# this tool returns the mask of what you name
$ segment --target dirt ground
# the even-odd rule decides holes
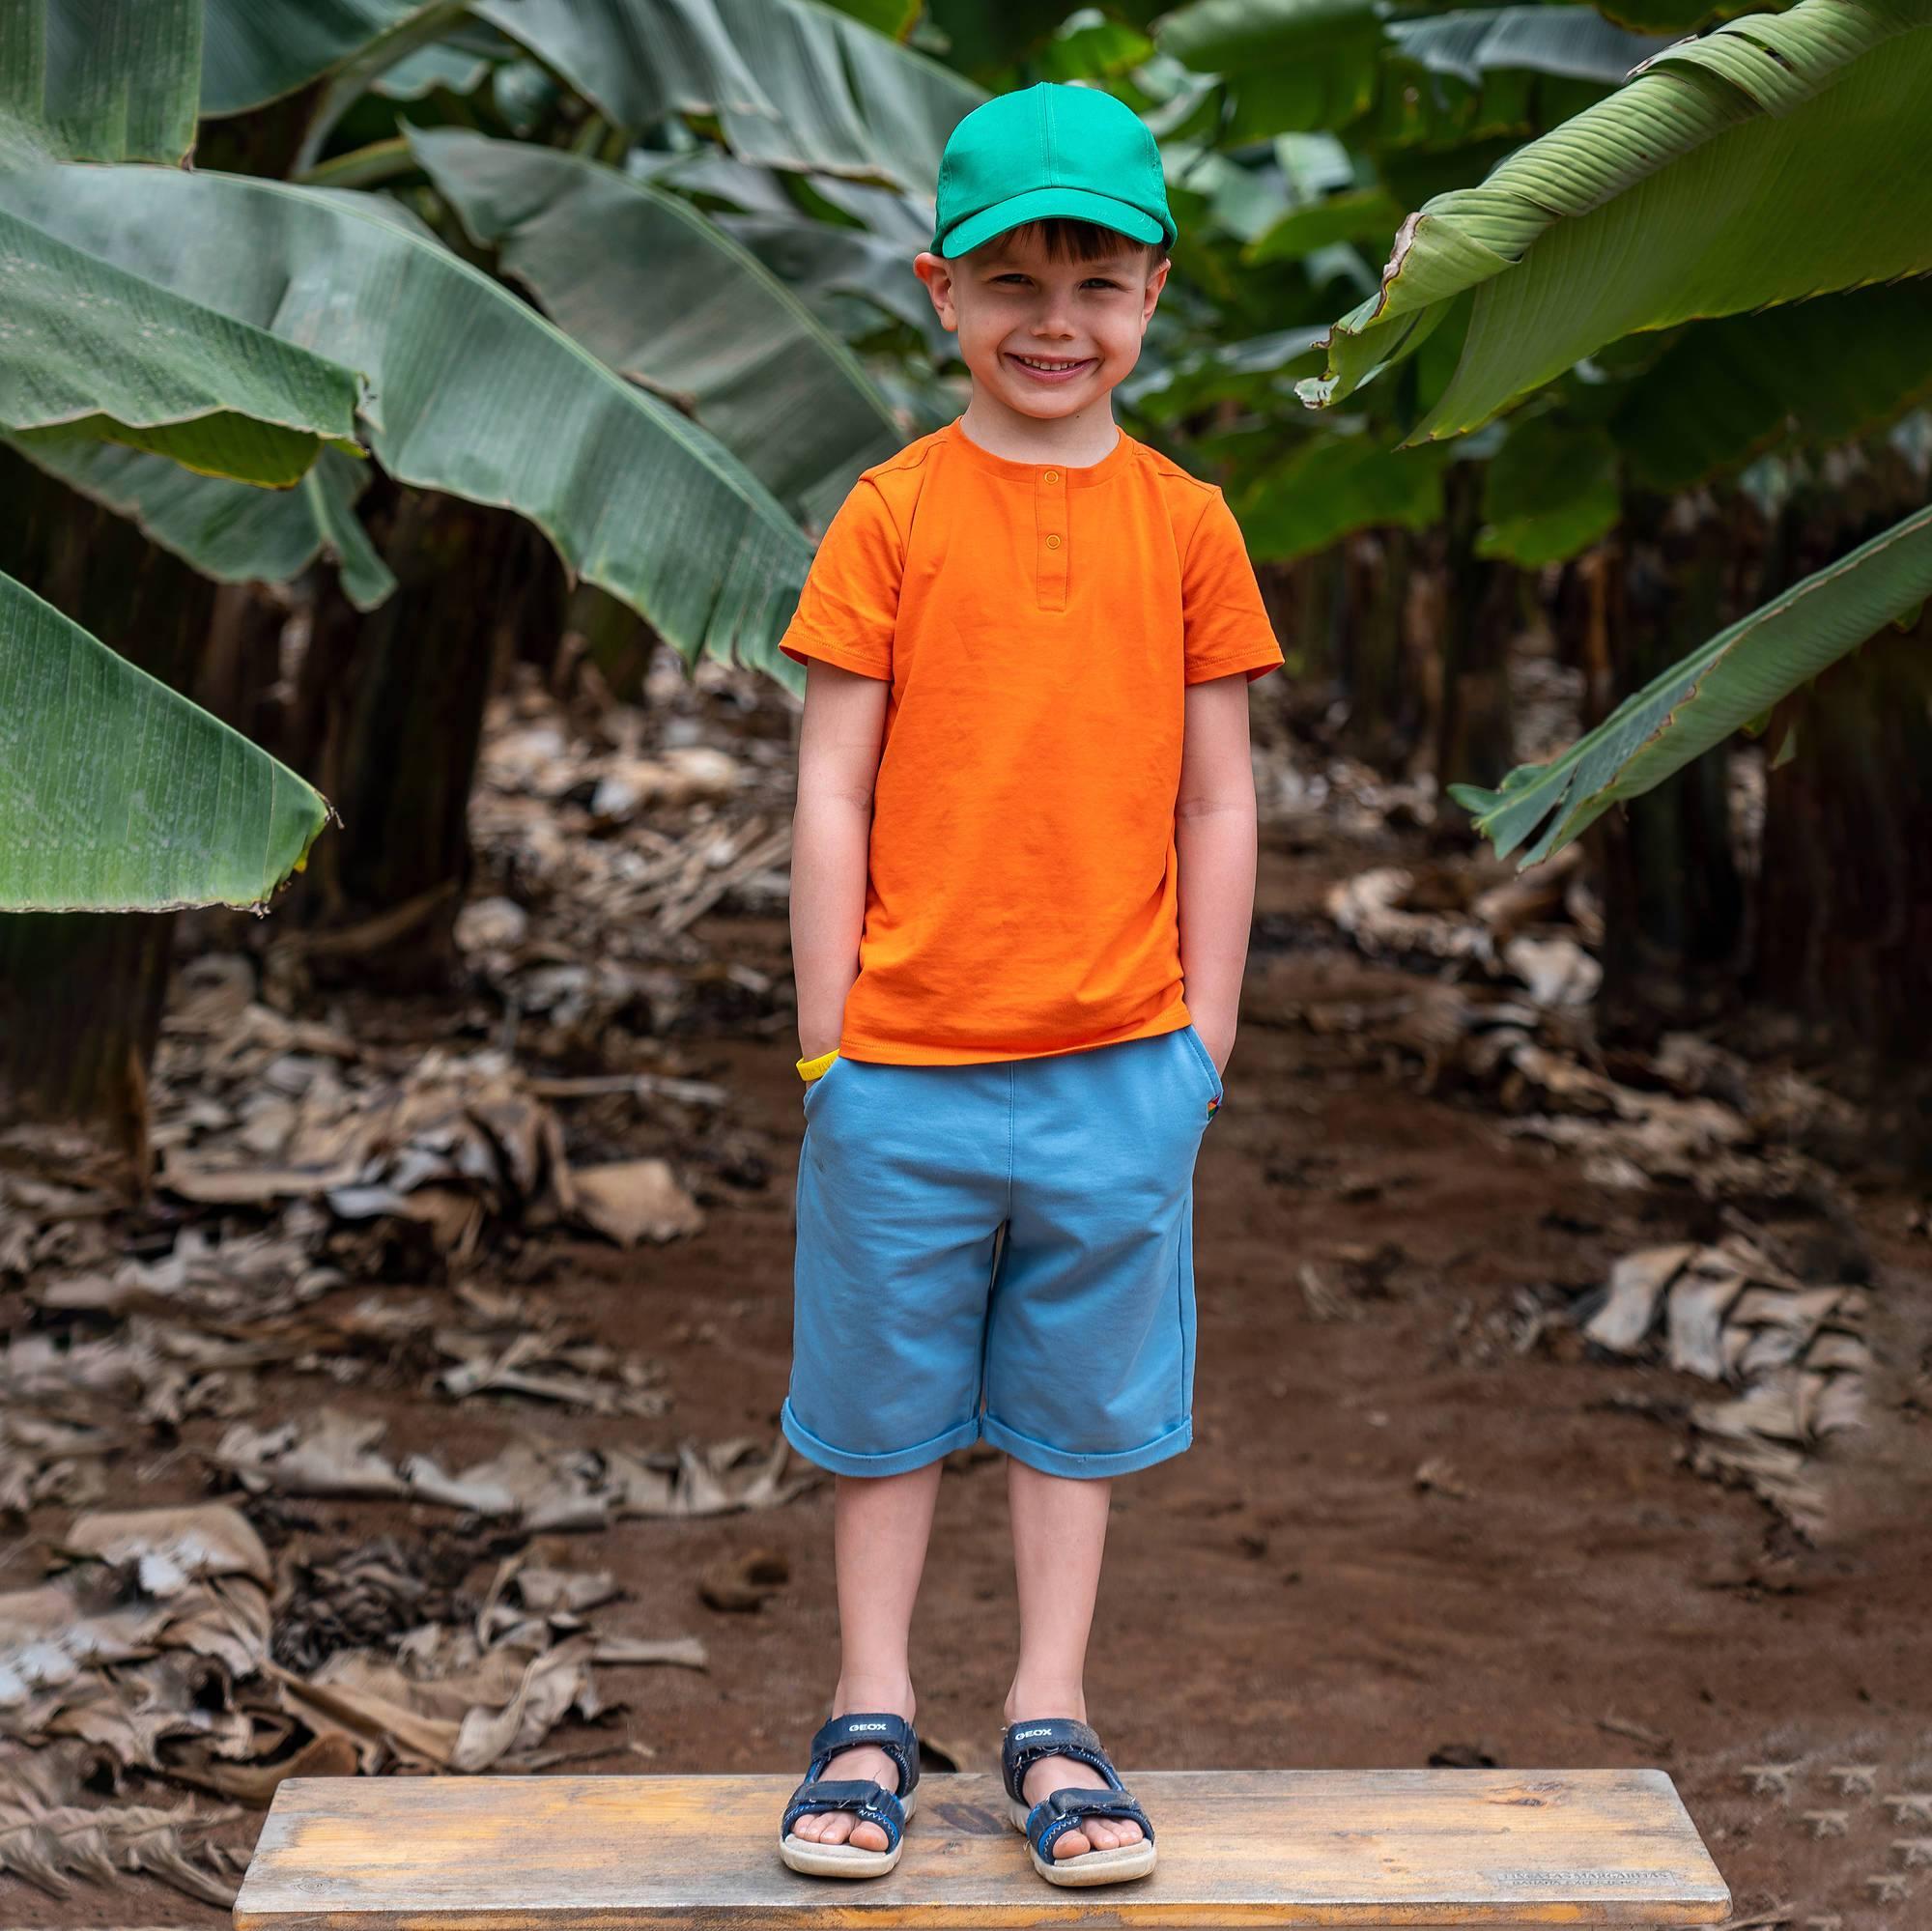
[[[1906,1931],[1932,1923],[1932,1827],[1884,1799],[1932,1788],[1932,1302],[1920,1195],[1889,1184],[1851,1191],[1876,1286],[1871,1426],[1830,1459],[1832,1530],[1808,1546],[1751,1495],[1696,1476],[1685,1462],[1683,1412],[1705,1384],[1592,1356],[1567,1322],[1517,1352],[1512,1310],[1572,1306],[1634,1245],[1708,1233],[1712,1210],[1690,1197],[1588,1185],[1571,1155],[1515,1136],[1481,1098],[1419,1094],[1409,1072],[1297,1022],[1303,1000],[1373,994],[1394,972],[1361,962],[1318,912],[1339,860],[1266,835],[1243,1027],[1197,1171],[1199,1345],[1195,1443],[1188,1453],[1118,1485],[1088,1690],[1090,1714],[1122,1768],[1661,1766],[1671,1775],[1735,1895],[1737,1924]],[[719,1081],[733,1096],[710,1163],[686,1163],[709,1220],[696,1239],[629,1255],[585,1242],[554,1249],[540,1288],[610,1341],[664,1359],[674,1405],[656,1424],[486,1401],[434,1407],[409,1387],[343,1389],[338,1406],[390,1417],[392,1450],[485,1448],[509,1411],[532,1434],[569,1444],[772,1434],[788,1374],[791,1186],[803,1119],[788,1028],[760,1036],[679,1040],[667,1068]],[[837,1676],[829,1478],[783,1508],[690,1521],[638,1521],[572,1540],[574,1559],[617,1571],[626,1633],[703,1636],[710,1668],[600,1669],[614,1718],[556,1733],[573,1772],[799,1772]],[[1002,1456],[956,1455],[944,1487],[914,1643],[921,1731],[964,1768],[989,1765],[1014,1652]],[[54,1899],[0,1877],[0,1927],[215,1924],[221,1914],[146,1879]],[[292,1523],[344,1540],[446,1531],[446,1510],[327,1502],[275,1504]],[[790,1579],[757,1613],[715,1613],[695,1588],[705,1566],[753,1545],[783,1554]],[[712,918],[707,933],[731,960],[785,974],[782,921]],[[0,1554],[0,1588],[33,1581],[61,1512],[41,1511]],[[1321,1319],[1299,1281],[1307,1260],[1359,1281],[1340,1314]],[[148,1470],[143,1501],[198,1498],[184,1457]]]

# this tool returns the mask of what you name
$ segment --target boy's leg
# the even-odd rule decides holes
[[[1007,1722],[1065,1716],[1086,1721],[1084,1664],[1101,1566],[1112,1486],[1110,1479],[1050,1476],[1009,1456],[1009,1484],[1020,1617],[1020,1658],[1005,1710]],[[1132,1820],[1092,1818],[1055,1840],[1052,1856],[1058,1860],[1138,1842],[1144,1833]],[[1060,1787],[1106,1788],[1106,1779],[1089,1764],[1051,1755],[1030,1766],[1022,1786],[1030,1805]]]
[[[829,1717],[861,1710],[891,1712],[911,1720],[916,1713],[908,1661],[909,1629],[924,1559],[943,1462],[938,1461],[909,1472],[889,1477],[836,1477],[835,1546],[841,1643],[841,1668]],[[886,1831],[846,1811],[804,1815],[793,1825],[793,1834],[807,1840],[881,1851],[888,1849]],[[890,1758],[876,1747],[859,1747],[834,1756],[825,1774],[826,1779],[875,1779],[895,1790],[898,1773]]]
[[[1007,1451],[1021,1615],[1021,1657],[1007,1706],[1008,1721],[1065,1717],[1087,1720],[1083,1668],[1101,1565],[1112,1479],[1179,1454],[1190,1442],[1195,1324],[1192,1263],[1192,1175],[1202,1134],[1220,1098],[1220,1080],[1192,1027],[1096,1049],[1023,1062],[1015,1070],[1012,1203],[1005,1255],[989,1312],[983,1435]],[[1090,1818],[1054,1840],[1058,1860],[1139,1842],[1145,1832],[1132,1820]],[[1052,1755],[1030,1767],[1022,1791],[1031,1805],[1057,1788],[1105,1789],[1102,1774],[1079,1761]]]
[[[1010,1079],[999,1066],[914,1066],[838,1059],[807,1093],[808,1127],[799,1169],[793,1369],[781,1423],[794,1449],[837,1475],[835,1532],[842,1664],[830,1715],[884,1710],[914,1718],[907,1641],[945,1454],[976,1439],[989,1267],[1006,1201]],[[885,1851],[885,1831],[847,1812],[808,1813],[792,1832],[810,1841]],[[829,1780],[874,1779],[896,1790],[896,1771],[882,1750],[861,1747],[836,1755],[825,1774]]]

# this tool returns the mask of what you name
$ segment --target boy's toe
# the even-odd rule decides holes
[[[1092,1850],[1107,1850],[1123,1847],[1139,1841],[1143,1835],[1140,1826],[1131,1820],[1090,1818],[1085,1826],[1065,1832],[1053,1843],[1052,1850],[1056,1860],[1081,1856]]]

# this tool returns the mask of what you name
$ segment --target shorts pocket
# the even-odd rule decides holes
[[[802,1097],[802,1104],[809,1115],[812,1099],[827,1084],[838,1067],[844,1064],[842,1055],[835,1048],[831,1053],[811,1062],[800,1062],[801,1075],[805,1082]],[[814,1065],[820,1068],[807,1078],[803,1069],[808,1065]]]
[[[1208,1107],[1210,1115],[1220,1107],[1225,1095],[1223,1083],[1210,1055],[1191,1020],[1181,1029],[1184,1037],[1191,1048],[1208,1082]]]

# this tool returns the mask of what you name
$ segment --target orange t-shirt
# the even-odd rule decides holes
[[[1283,662],[1236,524],[1220,492],[1125,433],[1100,463],[1074,469],[1005,459],[972,441],[955,421],[865,471],[827,527],[781,650],[799,663],[811,656],[891,683],[874,799],[859,974],[844,1008],[839,1052],[855,1060],[925,1065],[980,1063],[1058,1054],[1177,1030],[1188,1023],[1179,955],[1175,812],[1182,757],[1184,685],[1241,671],[1251,680]]]

